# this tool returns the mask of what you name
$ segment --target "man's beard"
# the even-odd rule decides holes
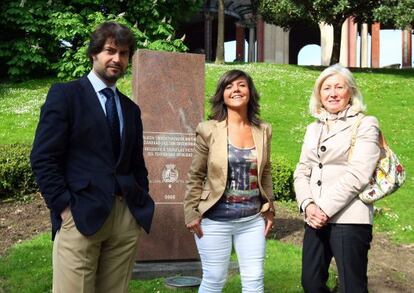
[[[114,74],[109,74],[108,75],[107,70],[103,70],[102,72],[98,72],[98,73],[102,79],[111,84],[115,84],[118,79],[122,77],[125,73],[126,69],[125,71],[120,68],[118,68],[118,72]]]

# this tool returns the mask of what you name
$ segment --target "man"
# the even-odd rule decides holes
[[[125,26],[110,21],[99,26],[92,34],[87,54],[91,60],[93,68],[87,76],[71,82],[52,85],[42,108],[31,155],[32,166],[38,185],[47,205],[51,212],[53,248],[53,292],[126,292],[131,273],[135,255],[140,227],[149,232],[154,210],[154,203],[148,193],[148,175],[143,156],[143,131],[139,107],[116,89],[116,82],[125,72],[135,49],[135,40],[131,31]]]

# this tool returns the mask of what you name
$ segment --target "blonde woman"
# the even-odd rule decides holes
[[[367,292],[367,274],[368,252],[372,238],[373,207],[364,203],[358,199],[358,194],[368,183],[380,155],[379,142],[379,128],[377,118],[370,116],[364,116],[357,130],[356,142],[351,160],[349,156],[353,125],[365,109],[362,96],[350,71],[337,64],[325,69],[316,81],[309,105],[311,114],[317,120],[308,126],[304,139],[300,159],[294,174],[294,185],[299,208],[304,213],[306,222],[303,244],[302,267],[302,286],[306,292],[330,292],[325,284],[328,279],[328,268],[333,256],[336,260],[339,275],[340,292]]]

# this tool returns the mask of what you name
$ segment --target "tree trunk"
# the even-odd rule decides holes
[[[215,64],[223,64],[224,62],[224,0],[219,0],[218,3],[218,27],[217,40],[216,55]]]
[[[338,63],[339,63],[340,55],[341,40],[342,30],[342,22],[333,25],[333,47],[330,61],[330,65],[332,65]]]

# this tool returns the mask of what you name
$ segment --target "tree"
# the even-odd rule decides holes
[[[388,24],[400,29],[413,28],[414,26],[414,0],[384,0],[382,5],[375,9],[374,14],[377,20],[383,23]]]
[[[218,0],[218,25],[217,40],[216,55],[215,64],[223,64],[224,62],[224,32],[225,26],[224,21],[225,17],[224,8],[224,0]]]
[[[305,0],[301,1],[293,0],[259,0],[259,12],[267,23],[275,24],[284,28],[289,29],[296,25],[311,22],[315,24],[325,23],[333,26],[333,47],[330,64],[334,64],[339,62],[340,51],[341,31],[342,25],[348,17],[354,16],[356,22],[360,22],[371,23],[374,18],[373,13],[374,9],[380,6],[381,0],[366,0],[362,1],[358,0]]]
[[[102,22],[110,20],[125,24],[132,29],[137,39],[137,47],[171,51],[183,51],[187,49],[181,39],[175,37],[174,26],[180,21],[184,20],[199,8],[202,0],[117,0],[113,1],[79,0],[68,1],[64,0],[2,0],[0,7],[0,63],[5,65],[0,67],[0,74],[13,79],[23,79],[44,74],[57,73],[59,77],[67,79],[83,75],[90,67],[89,61],[85,54],[90,33]]]

